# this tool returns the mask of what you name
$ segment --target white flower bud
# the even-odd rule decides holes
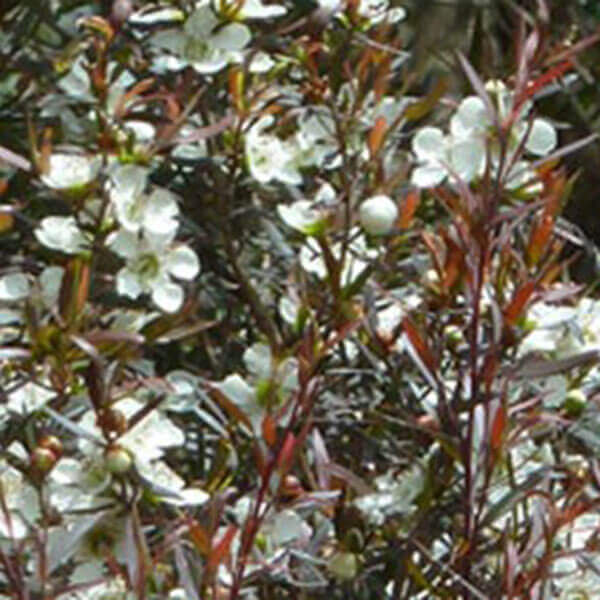
[[[398,215],[398,210],[396,205],[388,196],[382,195],[376,195],[366,200],[361,204],[359,214],[361,226],[371,235],[383,235],[389,233],[393,227]]]
[[[126,473],[132,466],[133,460],[129,452],[124,448],[117,446],[109,447],[105,454],[105,465],[108,471],[114,474],[119,475]]]

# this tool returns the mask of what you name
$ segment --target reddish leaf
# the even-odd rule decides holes
[[[490,435],[490,445],[492,450],[496,452],[501,448],[507,423],[507,417],[505,408],[503,405],[499,405],[494,415]]]
[[[154,78],[146,78],[137,83],[129,90],[118,98],[114,109],[114,113],[117,118],[121,118],[125,113],[126,107],[129,102],[146,92],[154,83]]]
[[[445,239],[448,250],[443,270],[443,275],[441,283],[443,290],[448,291],[459,279],[464,272],[465,258],[462,250],[449,236],[445,236]]]
[[[189,525],[189,529],[190,537],[196,548],[203,556],[208,556],[211,551],[211,537],[204,527],[194,520]]]
[[[212,548],[207,564],[207,569],[212,572],[225,560],[226,560],[229,554],[231,544],[238,530],[236,526],[230,524],[227,530],[219,541]]]
[[[405,229],[409,228],[412,224],[415,214],[420,202],[420,195],[418,190],[412,190],[407,195],[402,204],[400,213],[399,224],[400,228]]]
[[[291,465],[294,451],[296,446],[296,439],[293,433],[289,432],[287,435],[278,457],[278,466],[284,470],[287,471]]]
[[[554,219],[551,214],[543,214],[540,218],[533,229],[531,233],[527,251],[527,257],[530,265],[535,265],[541,258],[546,248],[554,227]]]
[[[436,371],[436,361],[432,352],[418,330],[408,317],[404,317],[402,324],[403,328],[411,344],[424,364],[432,373]]]
[[[262,432],[263,438],[268,445],[272,448],[275,446],[277,439],[276,423],[274,419],[271,415],[267,414],[264,418],[262,422]]]
[[[388,128],[387,122],[384,117],[380,117],[376,120],[375,124],[369,133],[368,140],[368,145],[371,157],[375,157],[381,147]]]
[[[513,298],[507,307],[505,308],[504,313],[505,323],[510,326],[513,326],[521,315],[536,288],[536,284],[535,281],[529,281],[522,285],[516,292]]]

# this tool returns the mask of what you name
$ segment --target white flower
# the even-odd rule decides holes
[[[353,503],[375,524],[381,525],[387,515],[410,512],[413,507],[413,501],[420,494],[424,484],[423,470],[420,464],[405,472],[398,480],[391,472],[379,477],[375,481],[377,492],[358,497]]]
[[[157,33],[151,40],[154,45],[171,53],[166,57],[164,64],[168,70],[179,70],[188,65],[192,66],[197,72],[204,74],[216,73],[224,68],[230,61],[239,59],[239,52],[247,45],[251,38],[250,30],[244,25],[239,23],[230,23],[222,26],[209,5],[201,5],[189,16],[184,25],[183,30],[173,29]]]
[[[178,506],[193,505],[197,506],[205,503],[210,498],[209,494],[199,488],[185,487],[185,483],[183,479],[162,461],[140,461],[137,463],[138,473],[145,478],[147,482],[151,483],[154,491],[162,502]]]
[[[35,489],[27,483],[21,472],[9,465],[3,458],[0,462],[0,492],[3,502],[8,510],[8,519],[4,510],[0,510],[0,537],[4,538],[23,539],[28,533],[28,524],[33,524],[40,514],[37,493]]]
[[[386,20],[390,22],[396,22],[402,20],[406,17],[406,12],[402,7],[390,8],[389,5],[389,0],[360,0],[358,8],[358,13],[365,18],[369,19],[373,23],[377,23]]]
[[[81,252],[86,248],[87,242],[86,238],[83,233],[79,228],[74,217],[51,216],[43,218],[35,232],[35,235],[39,242],[48,248],[61,251],[67,254],[76,254]]]
[[[378,250],[368,248],[363,234],[358,234],[358,228],[353,228],[350,232],[351,241],[347,249],[344,262],[342,266],[340,279],[342,286],[346,286],[355,281],[369,264],[369,260],[375,258]],[[323,279],[327,278],[328,272],[321,248],[315,238],[309,238],[300,250],[299,255],[300,264],[305,271],[315,274],[318,278]],[[330,251],[336,260],[341,260],[343,246],[341,241],[331,245]]]
[[[30,291],[29,281],[23,273],[13,273],[0,278],[0,301],[17,301],[27,297]]]
[[[246,350],[243,357],[246,368],[254,385],[247,383],[245,379],[237,374],[230,375],[214,386],[241,410],[248,418],[256,435],[260,435],[262,423],[271,403],[279,403],[287,397],[298,385],[297,376],[297,361],[293,358],[285,359],[277,364],[272,355],[268,345],[260,343],[256,343]]]
[[[517,118],[512,126],[510,144],[513,149],[524,143],[525,150],[532,154],[539,156],[544,156],[550,153],[557,145],[557,135],[553,126],[546,119],[536,118],[529,124],[527,116],[531,108],[531,102],[526,102],[520,110]],[[462,101],[451,121],[450,127],[452,135],[461,138],[486,135],[493,124],[491,117],[488,112],[482,99],[477,96],[469,96]],[[514,102],[513,93],[501,87],[497,92],[498,117],[501,123],[508,118],[512,111]]]
[[[246,19],[266,19],[276,17],[283,15],[287,12],[287,8],[280,4],[263,5],[262,0],[244,0],[235,15],[237,18]]]
[[[113,185],[110,196],[118,221],[126,230],[134,233],[142,229],[152,234],[169,235],[175,232],[178,228],[177,217],[179,210],[174,196],[165,189],[157,188],[150,194],[145,193],[148,170],[144,167],[136,165],[119,165],[111,175]]]
[[[324,212],[315,207],[314,203],[308,200],[299,200],[289,206],[284,204],[279,204],[277,210],[282,220],[290,227],[306,235],[313,235],[323,230],[324,221]]]
[[[406,16],[406,10],[400,7],[392,8],[389,7],[389,0],[359,0],[357,8],[358,14],[369,21],[373,24],[386,20],[391,23],[403,20]],[[343,12],[346,2],[342,0],[318,0],[320,6],[328,11],[338,15]]]
[[[126,261],[126,265],[117,273],[117,292],[134,299],[145,293],[150,294],[154,303],[165,312],[175,312],[181,307],[184,297],[182,287],[172,281],[172,277],[184,280],[192,280],[200,270],[199,260],[191,248],[183,244],[173,245],[172,240],[174,235],[162,236],[147,234],[143,239],[128,231],[120,230],[111,236],[108,241],[109,247]]]
[[[35,411],[39,409],[46,404],[49,400],[55,396],[54,392],[33,382],[29,382],[19,387],[8,395],[8,399],[7,408],[15,412],[21,413],[25,415]]]
[[[257,120],[248,131],[245,138],[245,148],[248,167],[251,175],[260,183],[267,183],[274,179],[292,185],[299,185],[302,181],[302,177],[297,169],[293,145],[284,143],[275,136],[263,131],[274,123],[274,117],[267,115]]]
[[[49,155],[48,168],[47,173],[41,175],[41,179],[44,184],[53,189],[64,190],[72,188],[78,188],[91,182],[97,175],[101,165],[101,158],[75,154],[58,153]]]
[[[304,111],[298,120],[298,131],[296,137],[298,148],[299,158],[305,166],[313,165],[327,169],[338,168],[341,164],[342,160],[339,150],[339,145],[336,135],[336,128],[334,119],[329,110],[320,108],[319,110],[312,110]],[[360,144],[354,135],[350,135],[347,141],[347,151],[358,151]]]
[[[376,195],[365,200],[361,205],[359,211],[360,222],[363,228],[371,235],[383,235],[389,233],[393,228],[398,216],[398,210],[396,205],[387,195]]]
[[[448,175],[452,178],[457,177],[466,182],[470,182],[477,176],[481,174],[485,165],[485,146],[482,141],[475,139],[458,139],[445,136],[440,129],[432,127],[423,127],[415,136],[412,141],[412,148],[417,158],[419,165],[413,171],[411,179],[412,183],[418,187],[424,188],[439,185]]]

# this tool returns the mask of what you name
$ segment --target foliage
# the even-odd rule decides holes
[[[559,43],[552,35],[549,7],[541,0],[530,11],[511,9],[516,26],[511,60],[489,79],[461,51],[438,83],[426,85],[418,35],[407,45],[415,20],[410,8],[384,0],[268,2],[264,0],[9,2],[0,35],[0,228],[1,450],[0,491],[0,598],[30,599],[432,598],[593,598],[600,594],[598,420],[600,309],[592,281],[570,281],[564,245],[587,243],[562,215],[576,180],[563,161],[592,142],[591,136],[564,143],[565,124],[540,113],[540,102],[583,78],[580,60],[596,41],[594,35]],[[591,20],[593,8],[579,7]]]

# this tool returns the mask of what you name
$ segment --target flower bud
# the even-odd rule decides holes
[[[57,458],[53,452],[49,449],[41,447],[36,447],[30,455],[30,462],[33,473],[37,476],[43,477],[51,471],[57,461]]]
[[[133,464],[133,460],[130,453],[124,448],[120,446],[112,446],[107,449],[104,457],[107,470],[113,474],[117,475],[121,475],[129,471]]]
[[[119,410],[108,408],[100,413],[98,417],[98,425],[105,431],[121,434],[127,430],[127,419],[123,412]]]
[[[584,411],[587,399],[584,393],[579,387],[575,389],[569,390],[563,404],[566,413],[571,417],[579,417]]]
[[[370,235],[383,235],[389,233],[393,228],[398,216],[398,210],[396,205],[388,196],[382,195],[376,195],[364,201],[360,206],[359,215],[361,225]]]
[[[350,552],[336,552],[330,560],[327,566],[329,572],[333,574],[337,579],[348,580],[355,578],[358,568],[358,563],[356,555]]]
[[[44,448],[51,451],[54,455],[57,460],[62,456],[64,449],[61,440],[57,437],[53,435],[45,435],[39,440],[38,445],[39,447]]]

